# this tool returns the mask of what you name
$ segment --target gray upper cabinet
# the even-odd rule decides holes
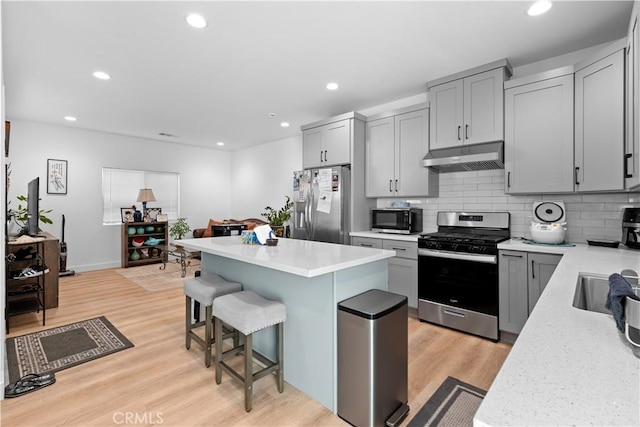
[[[439,182],[437,174],[422,165],[422,159],[428,153],[429,135],[429,118],[428,109],[423,107],[419,109],[409,107],[396,113],[386,113],[370,117],[366,126],[365,159],[365,191],[367,197],[383,197],[432,196],[437,195]]]
[[[639,103],[640,97],[640,54],[639,52],[640,46],[638,22],[638,10],[639,4],[636,0],[630,22],[627,43],[627,109],[626,139],[625,162],[625,187],[628,189],[636,189],[640,184],[640,107]]]
[[[624,62],[626,39],[621,45],[614,43],[606,50],[614,50],[610,54],[594,62],[586,61],[576,66],[575,81],[575,188],[577,192],[615,191],[624,189],[624,127],[625,77]]]
[[[574,136],[574,90],[573,67],[567,67],[527,78],[511,80],[505,84],[505,192],[510,194],[525,193],[553,193],[572,192],[574,175],[574,154],[573,150]]]
[[[348,113],[331,119],[303,126],[301,129],[303,132],[303,168],[307,169],[317,167],[324,167],[336,165],[352,163],[352,155],[354,139],[354,120],[359,120],[364,121],[365,117],[355,113]]]
[[[473,144],[504,140],[504,110],[503,85],[510,68],[507,61],[503,60],[456,75],[430,82],[428,86],[430,105],[430,149],[437,149],[468,144]],[[469,75],[459,78],[452,78],[466,73]]]

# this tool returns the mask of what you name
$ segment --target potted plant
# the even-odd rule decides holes
[[[284,223],[289,221],[292,212],[293,204],[289,196],[286,196],[286,201],[284,205],[278,211],[270,206],[265,207],[265,211],[260,215],[266,218],[274,232],[276,236],[280,237],[284,237],[284,229],[285,231]]]
[[[18,204],[17,209],[10,209],[7,214],[8,219],[13,219],[17,225],[23,229],[26,227],[28,219],[28,199],[25,195],[21,195],[17,197],[19,202]],[[46,215],[52,213],[52,210],[44,210],[40,209],[38,217],[40,222],[47,224],[52,224],[52,220]],[[20,202],[24,202],[24,205],[21,203]]]
[[[190,227],[186,222],[186,218],[179,218],[170,226],[169,231],[170,236],[175,240],[180,240],[191,230]]]

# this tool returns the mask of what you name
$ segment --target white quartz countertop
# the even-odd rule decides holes
[[[241,236],[217,237],[179,240],[175,242],[189,249],[200,251],[281,271],[306,277],[313,277],[393,257],[396,251],[360,247],[345,245],[284,238],[279,239],[277,246],[249,245],[241,243]]]
[[[358,232],[349,232],[350,237],[361,237],[382,239],[391,240],[396,240],[412,242],[417,242],[420,235],[420,233],[410,234],[402,234],[386,233],[367,231],[362,231]]]
[[[579,244],[574,247],[536,246],[512,240],[500,244],[498,249],[503,249],[564,254],[562,259],[541,296],[499,373],[496,377],[474,419],[474,426],[555,425],[640,426],[640,359],[633,355],[631,346],[617,329],[611,315],[581,310],[572,306],[578,273],[590,273],[607,277],[626,268],[640,272],[640,251],[597,247]]]

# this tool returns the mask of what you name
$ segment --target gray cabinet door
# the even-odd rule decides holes
[[[620,190],[624,189],[623,163],[624,145],[624,48],[577,71],[575,75],[575,156],[576,192]]]
[[[464,78],[464,122],[461,131],[464,144],[471,144],[495,141],[500,141],[504,139],[504,102],[503,98],[504,68],[499,68],[494,70],[488,71]]]
[[[394,117],[390,117],[371,121],[366,123],[366,136],[365,149],[366,197],[390,197],[394,196],[395,164]]]
[[[407,296],[409,307],[417,308],[418,301],[417,296],[417,274],[418,269],[417,265],[418,261],[409,259],[401,258],[396,256],[388,260],[388,290],[391,292]]]
[[[430,111],[430,149],[437,149],[460,145],[462,145],[463,105],[463,80],[459,79],[430,88],[429,93],[429,97],[431,106]]]
[[[513,194],[518,193],[552,193],[573,191],[573,161],[574,125],[573,110],[574,91],[573,74],[506,89],[505,95],[505,192]]]
[[[529,276],[528,283],[528,303],[529,307],[528,312],[530,314],[535,306],[542,292],[546,286],[562,257],[561,255],[536,253],[528,253],[528,260]]]
[[[432,196],[437,194],[438,175],[422,165],[422,160],[429,150],[429,109],[424,109],[395,116],[395,175],[395,181],[396,196],[404,197],[409,196]]]
[[[351,146],[351,118],[337,122],[328,124],[323,127],[322,143],[324,152],[324,165],[338,165],[351,163],[351,158],[350,154]]]
[[[499,330],[519,334],[528,317],[528,291],[527,268],[527,253],[523,252],[503,250],[499,252]]]
[[[317,128],[314,128],[303,131],[303,169],[310,169],[316,167],[323,166],[322,137],[322,126]]]

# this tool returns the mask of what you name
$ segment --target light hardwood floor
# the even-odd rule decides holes
[[[222,385],[216,386],[214,368],[205,369],[203,351],[195,342],[188,352],[184,346],[184,299],[181,288],[149,292],[111,270],[100,270],[60,279],[59,308],[47,310],[47,324],[43,329],[40,315],[30,314],[11,318],[11,337],[104,315],[136,346],[132,348],[56,373],[57,382],[53,385],[18,398],[4,400],[1,404],[1,425],[6,426],[104,426],[115,425],[224,426],[290,425],[347,426],[339,417],[287,383],[283,394],[277,392],[274,379],[261,379],[255,383],[253,411],[245,413],[242,386],[224,373]],[[409,404],[412,410],[403,425],[414,416],[447,376],[452,376],[484,389],[489,387],[510,350],[510,346],[467,335],[409,318]]]

